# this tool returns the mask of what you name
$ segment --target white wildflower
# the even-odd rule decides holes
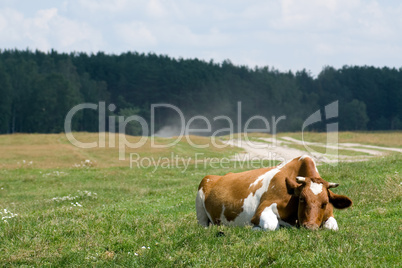
[[[0,210],[1,220],[4,220],[4,222],[9,223],[5,220],[7,219],[10,219],[18,216],[18,214],[13,213],[10,211],[6,209],[4,209],[2,213]]]
[[[43,177],[52,176],[58,176],[56,177],[63,176],[67,175],[69,174],[62,171],[54,171],[49,173],[43,174]]]
[[[94,162],[88,159],[84,160],[86,161],[81,161],[81,163],[79,164],[74,164],[73,167],[80,168],[87,168],[92,167],[96,164]]]
[[[59,197],[55,197],[50,200],[53,201],[58,202],[65,201],[73,201],[80,198],[81,199],[87,198],[90,199],[97,199],[97,193],[86,191],[82,191],[78,190],[78,195],[74,196],[73,196],[70,194],[66,196]],[[82,205],[77,202],[73,203],[69,202],[73,205],[82,207]]]

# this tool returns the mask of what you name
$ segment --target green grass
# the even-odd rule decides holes
[[[402,244],[402,158],[400,154],[358,163],[342,163],[336,166],[323,165],[319,167],[322,178],[341,184],[334,192],[347,195],[355,202],[352,208],[334,212],[340,228],[339,232],[327,231],[311,231],[293,228],[270,232],[257,232],[250,229],[219,226],[204,228],[197,225],[195,211],[195,196],[199,181],[207,174],[224,174],[229,171],[241,171],[247,169],[235,162],[226,168],[211,168],[202,164],[192,165],[186,170],[177,167],[168,169],[139,168],[117,167],[63,168],[58,169],[29,167],[9,169],[0,169],[0,211],[8,210],[18,216],[0,221],[0,266],[76,266],[175,267],[265,267],[269,265],[276,267],[399,267]]]

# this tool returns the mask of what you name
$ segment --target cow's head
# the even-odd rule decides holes
[[[340,184],[334,183],[330,183],[320,178],[297,177],[294,179],[286,178],[286,184],[288,193],[299,198],[298,207],[298,224],[309,229],[316,229],[322,226],[324,223],[332,214],[333,207],[340,209],[343,209],[351,206],[352,202],[348,197],[341,195],[337,195],[328,189],[337,187]]]

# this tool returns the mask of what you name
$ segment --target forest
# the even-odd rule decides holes
[[[67,53],[33,51],[28,50],[0,50],[0,134],[15,133],[57,133],[64,132],[64,121],[69,110],[77,104],[106,102],[106,106],[113,103],[116,109],[107,109],[107,119],[117,116],[125,118],[137,114],[150,123],[150,108],[152,104],[170,104],[179,108],[187,119],[200,114],[211,120],[217,116],[225,116],[232,119],[237,125],[238,105],[240,101],[242,117],[246,119],[256,115],[269,119],[285,115],[287,120],[278,125],[277,131],[300,131],[303,123],[312,113],[335,101],[339,101],[339,114],[336,120],[339,124],[339,130],[358,130],[363,131],[402,130],[402,68],[375,67],[367,66],[345,66],[339,69],[327,66],[315,77],[308,70],[281,72],[272,67],[254,67],[233,65],[229,59],[219,63],[194,59],[178,59],[163,55],[129,52],[118,55],[102,53],[90,54],[77,52]],[[74,116],[72,131],[99,132],[99,111],[84,109]],[[170,109],[159,109],[155,114],[155,130],[176,124],[178,114]],[[141,129],[134,121],[126,129],[127,134],[142,135]],[[310,126],[310,130],[317,131],[325,130],[323,123]],[[220,123],[214,124],[213,129],[226,127],[227,121],[221,119]],[[262,122],[254,120],[254,128],[261,127]],[[111,126],[106,123],[106,131]]]

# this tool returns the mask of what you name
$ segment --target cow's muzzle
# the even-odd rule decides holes
[[[310,230],[315,230],[319,229],[319,225],[312,223],[305,223],[301,225],[303,227]]]

